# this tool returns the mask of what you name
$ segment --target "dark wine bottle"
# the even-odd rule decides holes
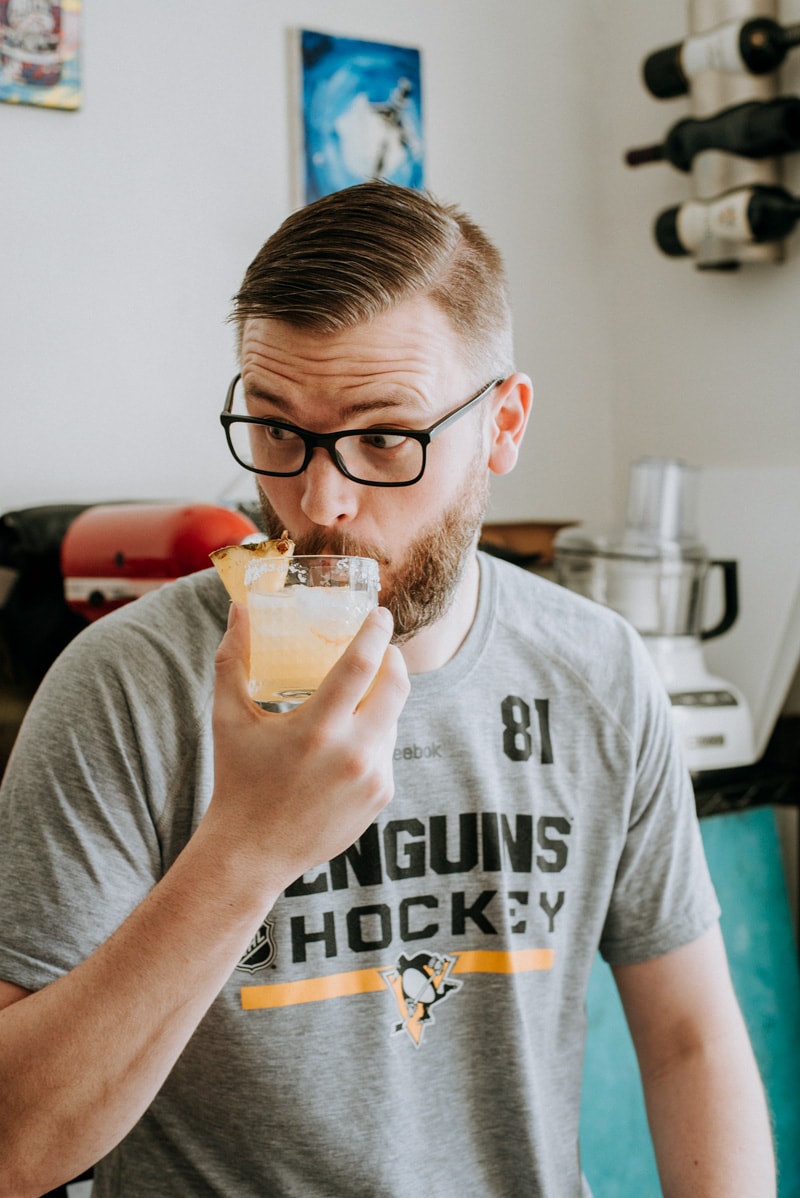
[[[789,235],[800,217],[800,200],[781,187],[755,185],[734,189],[709,201],[693,200],[662,211],[655,221],[654,234],[657,245],[668,256],[681,257],[696,253],[706,238],[713,237],[739,244],[777,242]]]
[[[768,17],[757,17],[744,21],[726,22],[706,32],[692,36],[684,41],[656,51],[646,58],[643,65],[643,76],[646,87],[657,98],[665,99],[686,94],[694,77],[704,70],[761,75],[774,71],[782,64],[789,50],[800,43],[800,24],[783,26]]]
[[[695,155],[706,150],[719,150],[751,159],[767,158],[800,149],[800,98],[788,96],[765,101],[749,101],[729,108],[706,118],[686,118],[676,123],[668,132],[664,142],[627,151],[624,159],[630,167],[652,162],[666,161],[680,171],[689,172]]]

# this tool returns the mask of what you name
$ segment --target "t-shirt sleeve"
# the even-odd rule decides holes
[[[719,907],[705,857],[691,779],[677,738],[668,697],[646,651],[635,638],[632,645],[636,681],[632,722],[636,754],[635,778],[628,815],[628,825],[600,945],[602,955],[611,964],[629,964],[659,956],[694,940],[719,918]]]

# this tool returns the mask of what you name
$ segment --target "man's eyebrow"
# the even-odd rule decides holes
[[[339,418],[344,422],[349,422],[352,418],[377,412],[408,407],[408,398],[397,394],[389,394],[379,398],[354,401],[339,408]],[[294,423],[301,424],[304,413],[297,405],[256,385],[246,387],[246,394],[249,399],[268,404],[282,417]]]
[[[245,383],[243,379],[242,385],[245,396],[248,400],[254,400],[259,402],[268,403],[278,407],[285,406],[284,402],[277,396],[254,383]]]

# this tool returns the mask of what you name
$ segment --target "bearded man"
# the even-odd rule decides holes
[[[499,252],[466,214],[425,194],[374,182],[332,195],[292,215],[254,258],[234,303],[240,365],[221,416],[232,454],[256,478],[268,533],[289,532],[299,552],[354,553],[379,560],[383,601],[316,693],[292,711],[263,711],[248,697],[248,612],[228,600],[213,569],[178,581],[99,621],[68,646],[33,703],[5,778],[0,826],[0,1195],[37,1194],[95,1164],[95,1197],[416,1198],[422,1186],[445,1198],[586,1197],[578,1140],[587,981],[598,948],[612,966],[636,1047],[665,1195],[774,1195],[774,1170],[765,1100],[728,973],[688,775],[677,750],[668,702],[636,632],[616,614],[477,550],[489,477],[513,469],[530,412],[532,382],[515,368],[506,282]]]

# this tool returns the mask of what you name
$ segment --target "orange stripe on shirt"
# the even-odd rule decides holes
[[[365,969],[291,982],[241,987],[241,1003],[244,1010],[272,1009],[360,994],[380,992],[385,988],[383,971],[376,969]],[[526,949],[504,952],[495,952],[482,950],[466,951],[458,954],[452,973],[457,974],[474,973],[509,974],[552,969],[554,953],[551,949]]]
[[[282,1007],[383,990],[385,986],[380,971],[373,969],[366,969],[291,982],[268,985],[246,986],[241,988],[242,1009],[261,1009]]]
[[[453,968],[453,973],[492,973],[507,974],[545,970],[551,970],[555,952],[551,949],[527,949],[504,952],[497,952],[482,950],[468,951],[457,954],[457,960]]]

